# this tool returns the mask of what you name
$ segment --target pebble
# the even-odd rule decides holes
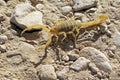
[[[6,50],[6,46],[4,45],[0,45],[0,50],[1,52],[5,52]]]
[[[103,76],[101,72],[98,72],[97,75],[98,78],[102,78]]]
[[[68,70],[69,72],[69,66],[65,66],[62,70],[57,73],[57,75],[60,80],[65,80],[65,79],[67,75]]]
[[[61,12],[64,14],[68,14],[68,13],[72,12],[72,7],[70,6],[65,6],[61,8]]]
[[[97,0],[73,0],[74,3],[73,8],[74,11],[79,11],[85,9],[91,8],[92,7],[97,6]]]
[[[94,63],[89,63],[89,65],[88,65],[92,73],[97,74],[97,73],[99,70]]]
[[[5,35],[0,35],[0,44],[1,44],[5,43],[8,39],[9,38]]]
[[[116,47],[120,47],[120,32],[116,29],[118,28],[114,27],[115,31],[115,33],[113,35],[113,41],[116,46]]]
[[[12,31],[7,31],[4,33],[8,38],[10,40],[12,40],[14,37],[12,33]]]
[[[36,24],[42,24],[42,18],[43,14],[39,11],[36,11],[35,7],[34,7],[28,3],[23,3],[16,5],[16,7],[15,7],[11,17],[10,21],[22,29],[23,29],[29,26]]]
[[[114,54],[111,50],[108,51],[108,55],[110,58],[114,58],[115,55]]]
[[[83,15],[85,16],[81,17],[81,21],[84,22],[88,22],[89,20],[90,19],[86,17],[88,16]]]
[[[75,17],[80,18],[84,16],[84,14],[77,12],[75,12],[74,15]]]
[[[5,20],[5,19],[4,15],[0,14],[0,22]]]
[[[109,59],[104,55],[105,54],[96,49],[92,47],[87,47],[83,48],[80,52],[81,56],[82,56],[88,59],[92,62],[100,69],[106,72],[111,72],[112,70],[112,68],[110,64],[109,63]]]
[[[57,79],[57,75],[56,75],[54,67],[51,65],[47,64],[45,65],[41,65],[41,67],[39,71],[38,70],[39,75],[38,73],[40,80],[56,80]]]
[[[0,6],[6,6],[6,2],[4,0],[0,0]]]
[[[86,11],[88,13],[93,13],[98,10],[96,9],[98,8],[92,8]]]
[[[69,57],[67,55],[63,55],[62,58],[63,61],[68,62],[69,61]]]
[[[76,71],[79,71],[87,69],[88,65],[90,62],[91,61],[83,57],[79,57],[70,67],[70,69],[72,69]]]
[[[79,51],[75,49],[67,53],[68,57],[69,55],[69,60],[72,61],[74,61],[78,59],[79,57],[79,53],[78,55]]]
[[[40,11],[40,10],[44,9],[45,6],[42,4],[37,4],[36,7],[36,9]]]

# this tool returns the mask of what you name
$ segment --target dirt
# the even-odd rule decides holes
[[[5,35],[9,38],[3,43],[0,43],[0,45],[5,45],[6,49],[4,50],[0,50],[0,80],[41,80],[38,73],[39,73],[39,66],[47,64],[53,65],[55,69],[55,72],[60,71],[66,66],[70,66],[74,61],[65,60],[67,61],[62,60],[62,56],[66,55],[66,53],[75,49],[74,46],[75,44],[77,51],[79,51],[86,47],[93,47],[99,50],[104,53],[109,60],[110,65],[111,64],[112,68],[112,72],[108,73],[105,72],[101,70],[102,76],[103,77],[101,77],[96,74],[92,74],[90,70],[89,69],[77,72],[72,70],[68,71],[65,76],[63,80],[120,80],[120,48],[115,45],[114,42],[113,38],[115,31],[113,27],[117,27],[118,31],[120,31],[119,25],[120,23],[120,1],[118,0],[98,0],[99,4],[98,5],[100,6],[97,6],[98,12],[94,13],[90,13],[86,12],[91,9],[89,9],[80,11],[74,11],[71,13],[75,13],[77,12],[85,14],[85,16],[88,16],[90,20],[94,19],[96,15],[94,14],[106,14],[109,18],[109,20],[107,20],[105,26],[104,24],[97,27],[88,28],[84,30],[80,30],[80,34],[78,37],[76,45],[74,42],[71,38],[71,36],[67,38],[66,38],[64,42],[60,42],[59,45],[52,43],[45,51],[45,49],[38,51],[37,48],[46,41],[48,36],[44,31],[43,34],[40,30],[39,32],[26,33],[22,36],[20,36],[22,29],[18,28],[19,27],[11,23],[10,22],[11,15],[16,5],[22,3],[20,2],[25,2],[25,0],[2,0],[5,1],[6,5],[1,5],[0,3],[0,13],[4,17],[0,18],[0,35]],[[43,19],[43,23],[52,26],[54,25],[54,21],[65,16],[70,17],[71,17],[71,14],[67,15],[63,15],[60,10],[61,7],[64,6],[68,5],[72,6],[74,4],[72,0],[31,0],[27,2],[30,2],[34,7],[39,3],[46,5],[46,7],[43,7],[43,12],[44,14]],[[58,6],[58,1],[62,2]],[[58,77],[57,80],[61,80]],[[107,25],[107,29],[105,29],[106,27]],[[86,31],[87,33],[84,32]]]

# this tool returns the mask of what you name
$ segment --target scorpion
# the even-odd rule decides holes
[[[70,34],[74,39],[76,42],[76,38],[79,34],[79,30],[82,28],[85,28],[98,25],[106,21],[107,18],[108,20],[108,16],[103,14],[102,14],[100,15],[99,15],[97,20],[95,20],[87,22],[79,22],[74,19],[76,18],[69,18],[65,20],[66,19],[61,19],[57,20],[54,26],[52,27],[51,27],[47,25],[35,24],[24,29],[21,33],[21,35],[27,31],[38,30],[43,30],[47,32],[49,36],[48,40],[45,44],[41,45],[38,49],[44,49],[50,45],[52,41],[52,38],[53,36],[56,37],[56,42],[54,43],[57,43],[60,35],[63,35],[63,38],[60,40],[63,41],[66,39],[67,35],[68,35]],[[76,31],[76,34],[73,32]]]

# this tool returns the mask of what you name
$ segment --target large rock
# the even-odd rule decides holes
[[[111,72],[112,70],[112,68],[110,64],[109,63],[109,59],[104,55],[105,54],[96,49],[92,47],[86,47],[84,48],[80,51],[80,55],[88,59],[92,62],[100,69],[106,72]]]
[[[33,6],[28,3],[23,3],[16,5],[16,6],[12,14],[11,18],[11,22],[16,25],[22,29],[23,29],[29,26],[36,24],[42,24],[42,18],[43,14],[39,11],[36,11],[36,10]]]
[[[74,2],[74,6],[73,7],[74,11],[79,11],[85,9],[90,8],[97,5],[97,0],[73,0]]]

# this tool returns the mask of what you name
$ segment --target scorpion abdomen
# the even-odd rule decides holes
[[[56,25],[56,28],[60,31],[58,32],[62,31],[69,32],[67,31],[72,31],[72,30],[77,24],[77,22],[73,19],[69,18],[71,19],[65,20],[65,21],[60,23]]]

